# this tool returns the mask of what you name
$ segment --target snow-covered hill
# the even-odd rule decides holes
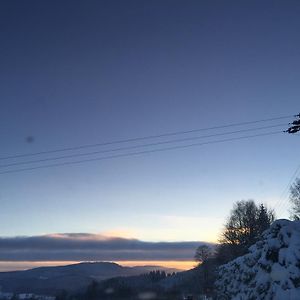
[[[255,300],[260,299],[271,300],[284,300],[282,299],[293,300],[300,299],[300,221],[277,220],[272,225],[263,235],[263,239],[249,248],[249,253],[234,260],[225,265],[221,266],[219,270],[219,277],[216,283],[218,294],[218,299],[247,300]]]

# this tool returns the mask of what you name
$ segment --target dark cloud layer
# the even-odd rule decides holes
[[[60,261],[109,260],[192,260],[196,249],[201,243],[196,241],[188,242],[148,242],[132,239],[109,237],[94,234],[78,233],[72,233],[70,234],[57,234],[40,236],[0,238],[0,261]]]

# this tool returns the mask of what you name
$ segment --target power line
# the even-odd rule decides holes
[[[278,210],[276,210],[281,212],[283,203],[284,204],[287,203],[287,202],[289,198],[289,194],[288,196],[289,189],[291,185],[297,176],[297,175],[300,170],[300,164],[293,173],[288,183],[282,192],[278,201],[277,201],[275,206],[276,206]]]
[[[154,146],[162,145],[179,142],[183,142],[213,137],[233,134],[268,129],[283,126],[287,124],[278,124],[274,125],[252,128],[248,129],[244,129],[228,132],[214,134],[195,137],[176,139],[158,142],[138,145],[123,147],[116,148],[112,149],[102,150],[84,153],[65,155],[56,157],[25,161],[23,162],[17,162],[0,165],[0,168],[4,168],[14,166],[25,165],[34,163],[38,163],[63,159],[70,158],[86,156],[120,151],[129,150],[147,147]]]
[[[291,186],[294,181],[297,177],[298,172],[299,174],[300,169],[300,165],[298,165],[296,169],[292,175],[288,183],[281,194],[279,199],[276,203],[275,207],[277,207],[277,212],[283,213],[282,212],[282,210],[284,206],[288,203],[289,199],[289,195],[288,193]]]
[[[289,191],[293,183],[297,177],[300,171],[300,165],[298,165],[296,169],[292,175],[288,183],[282,192],[279,198],[276,202],[275,206],[277,209],[277,213],[280,215],[282,212],[285,206],[288,204],[289,200]],[[293,126],[295,127],[298,127],[300,126],[299,124],[300,120],[297,120],[288,124],[293,124],[297,126]],[[291,126],[288,130],[284,132],[294,133],[300,131],[299,130],[299,128],[298,129],[296,128],[295,131],[296,132],[292,132],[288,131],[292,128]],[[300,117],[300,114],[296,115],[293,117]],[[294,134],[293,134],[293,136],[299,136]]]
[[[281,131],[276,131],[274,132],[264,133],[260,134],[244,136],[219,140],[200,143],[196,143],[185,145],[168,147],[164,148],[150,150],[146,150],[137,152],[133,152],[122,154],[107,156],[98,158],[94,158],[82,160],[52,164],[21,169],[11,170],[0,172],[0,174],[14,173],[27,171],[45,168],[49,168],[53,167],[69,165],[78,164],[89,162],[105,160],[113,159],[117,158],[134,156],[139,155],[152,153],[159,152],[169,151],[171,150],[188,148],[197,146],[201,146],[211,144],[221,143],[238,140],[259,137],[264,136],[268,136],[278,134],[283,132]]]
[[[19,154],[1,157],[0,156],[0,160],[12,159],[16,158],[27,157],[46,154],[55,153],[74,150],[78,150],[88,148],[118,144],[132,142],[142,141],[144,140],[160,138],[185,134],[198,132],[212,130],[216,129],[220,129],[237,126],[247,125],[273,121],[283,119],[291,118],[293,115],[288,116],[283,116],[265,119],[243,122],[227,124],[210,127],[195,129],[183,131],[178,131],[166,133],[155,135],[151,135],[139,137],[120,140],[90,144],[83,145],[56,149],[24,154]]]

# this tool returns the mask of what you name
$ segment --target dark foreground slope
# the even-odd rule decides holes
[[[202,292],[200,278],[201,268],[195,268],[190,270],[176,273],[168,274],[163,271],[153,271],[147,274],[136,276],[112,278],[98,283],[95,282],[90,285],[86,290],[74,295],[70,294],[62,299],[91,300],[91,299],[112,300],[136,300],[145,299],[168,300],[170,299],[175,300],[179,299],[182,300],[184,295],[193,295],[197,300]]]

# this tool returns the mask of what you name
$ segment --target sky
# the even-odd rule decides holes
[[[293,136],[283,133],[160,152],[156,152],[18,172],[19,169],[49,165],[54,161],[9,166],[5,165],[72,154],[76,155],[96,151],[106,151],[120,147],[140,146],[146,143],[166,141],[174,137],[117,144],[17,158],[3,159],[8,156],[20,155],[196,129],[287,116],[274,121],[191,133],[183,136],[193,138],[205,134],[219,134],[226,131],[250,129],[257,127],[279,125],[278,127],[234,135],[239,136],[284,130],[300,110],[300,78],[299,1],[178,1],[174,0],[154,1],[1,1],[0,6],[0,159],[0,235],[3,241],[0,251],[0,260],[5,263],[5,241],[21,236],[27,238],[80,233],[106,236],[109,240],[118,237],[148,243],[171,242],[216,242],[234,202],[244,199],[253,199],[274,208],[280,218],[289,216],[288,192],[287,187],[300,163],[295,150],[299,145],[299,135]],[[89,158],[95,159],[112,154],[107,153],[78,157],[58,159],[53,163],[76,161]],[[112,155],[140,151],[146,148],[137,148],[132,151],[115,151]],[[227,138],[222,136],[200,140],[205,142]],[[145,149],[158,149],[166,146],[152,146]],[[184,258],[170,255],[174,261]],[[160,256],[151,260],[162,260]],[[193,260],[187,256],[183,260]]]

